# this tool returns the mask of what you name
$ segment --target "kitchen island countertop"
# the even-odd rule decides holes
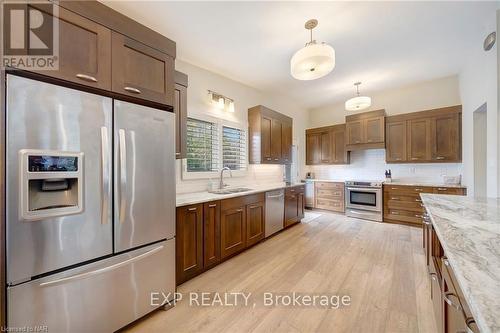
[[[477,324],[481,332],[500,332],[500,199],[475,198],[451,195],[421,194],[422,199],[441,244]]]

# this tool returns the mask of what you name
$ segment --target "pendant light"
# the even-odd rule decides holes
[[[320,78],[331,72],[335,66],[335,51],[330,45],[323,43],[318,44],[312,37],[312,30],[318,25],[318,21],[315,19],[310,19],[305,24],[305,28],[310,30],[310,41],[301,49],[296,52],[291,59],[290,65],[291,67],[291,74],[295,79],[302,80],[312,80]]]
[[[359,85],[361,85],[361,82],[357,82],[353,84],[356,86],[356,92],[357,96],[350,99],[345,102],[345,109],[349,111],[358,111],[366,109],[370,107],[371,105],[371,98],[367,96],[360,96],[359,89]]]

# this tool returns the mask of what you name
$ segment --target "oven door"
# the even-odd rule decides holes
[[[382,189],[378,188],[366,188],[350,187],[346,187],[346,207],[364,210],[377,211],[382,211]]]

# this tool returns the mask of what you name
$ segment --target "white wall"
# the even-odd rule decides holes
[[[486,16],[482,22],[484,34],[482,39],[478,39],[470,51],[471,53],[468,61],[464,69],[460,74],[459,78],[460,90],[463,108],[463,148],[464,182],[468,187],[468,195],[474,195],[473,124],[473,113],[485,103],[487,108],[487,177],[487,196],[492,197],[496,197],[499,195],[498,174],[500,172],[498,160],[499,155],[498,130],[499,126],[498,111],[497,46],[488,52],[483,51],[483,39],[491,32],[496,30],[496,4],[492,2],[492,9],[489,16]]]
[[[349,179],[356,180],[383,180],[385,169],[391,169],[393,180],[442,183],[442,175],[455,176],[463,174],[462,164],[458,163],[434,164],[385,164],[385,149],[351,152],[351,161],[350,165],[332,166],[307,166],[307,171],[315,172],[315,178],[321,178],[345,180]],[[371,93],[372,101],[372,107],[361,112],[379,109],[385,109],[387,115],[392,115],[461,104],[458,79],[457,75],[419,83],[396,89]],[[354,113],[345,111],[344,104],[341,103],[311,110],[309,127],[315,127],[341,123],[345,123],[345,116]]]
[[[290,99],[278,96],[269,96],[256,89],[204,69],[176,59],[176,69],[188,75],[189,79],[187,107],[188,116],[206,115],[225,119],[247,127],[248,123],[247,110],[251,107],[261,104],[293,118],[293,132],[294,142],[298,147],[298,161],[299,173],[302,177],[304,172],[305,158],[304,142],[305,140],[304,133],[308,117],[307,112]],[[249,165],[248,174],[243,177],[235,177],[227,180],[227,184],[250,185],[254,183],[279,182],[283,180],[283,167],[270,165]],[[177,193],[185,193],[206,190],[208,179],[194,180],[183,180],[181,176],[181,163],[179,159],[176,164],[176,171]],[[228,113],[211,106],[208,100],[208,89],[234,99],[235,103],[235,113]]]
[[[396,89],[374,92],[369,94],[372,99],[372,106],[368,109],[360,112],[363,112],[380,109],[385,109],[387,115],[391,115],[414,112],[429,109],[461,104],[458,77],[456,76],[451,76],[430,81],[409,85]],[[345,112],[344,102],[337,104],[310,110],[310,120],[309,127],[325,126],[329,124],[345,123],[345,116],[356,112]],[[361,93],[363,91],[361,85]]]

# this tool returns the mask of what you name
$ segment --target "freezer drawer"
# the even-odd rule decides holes
[[[115,99],[114,104],[115,189],[115,216],[114,230],[115,252],[119,252],[154,242],[163,239],[169,239],[175,236],[175,114],[121,101]]]
[[[173,293],[175,289],[175,238],[114,257],[20,285],[8,288],[8,326],[13,327],[24,327],[47,326],[49,332],[113,332],[156,308],[150,305],[151,292]]]

